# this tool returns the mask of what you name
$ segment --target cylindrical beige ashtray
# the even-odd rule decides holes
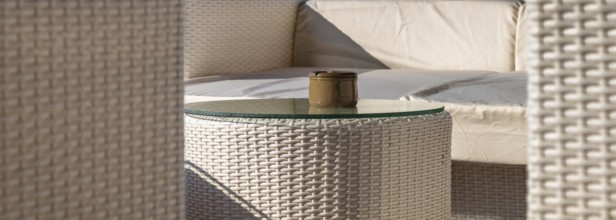
[[[355,107],[358,101],[357,78],[357,73],[345,71],[316,71],[309,74],[310,83],[309,88],[309,102],[311,106],[324,107]]]

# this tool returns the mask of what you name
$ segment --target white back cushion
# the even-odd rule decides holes
[[[519,9],[524,3],[513,0],[474,0],[448,1],[438,0],[400,1],[387,0],[383,1],[347,0],[310,0],[300,8],[297,27],[294,57],[294,66],[346,67],[353,68],[392,68],[470,70],[511,71],[515,69],[515,58],[516,22]]]
[[[527,40],[530,36],[530,30],[528,30],[527,22],[528,18],[527,14],[526,5],[524,5],[520,8],[517,20],[516,43],[515,66],[515,71],[526,71],[528,65],[527,62],[527,57],[529,49],[529,44],[528,46]]]

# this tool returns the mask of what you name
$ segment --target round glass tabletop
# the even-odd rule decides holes
[[[226,117],[259,118],[307,118],[318,119],[325,118],[329,119],[334,118],[354,118],[387,117],[414,116],[442,112],[444,109],[443,105],[433,103],[417,101],[390,100],[370,99],[360,99],[355,108],[322,108],[310,106],[308,99],[249,99],[245,100],[231,100],[202,102],[185,104],[184,113],[191,115]]]

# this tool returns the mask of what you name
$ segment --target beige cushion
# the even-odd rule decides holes
[[[516,49],[515,42],[516,22],[522,2],[513,0],[499,1],[474,0],[452,1],[427,0],[413,1],[312,0],[300,7],[297,26],[294,59],[294,66],[377,68],[449,69],[464,70],[478,70],[511,71],[515,69],[514,53]]]
[[[526,124],[526,110],[527,94],[526,90],[527,75],[519,72],[493,73],[463,80],[444,82],[438,86],[412,92],[402,98],[408,100],[423,100],[437,102],[445,104],[448,111],[452,114],[454,121],[452,131],[452,158],[466,161],[500,163],[505,164],[525,164],[528,141],[527,135],[528,131]],[[451,71],[464,75],[463,71]]]
[[[523,5],[520,9],[517,21],[516,42],[515,66],[515,71],[525,71],[527,67],[527,54],[529,50],[528,47],[527,39],[529,36],[529,31],[527,25],[527,21],[528,19],[527,14],[526,5]]]
[[[469,104],[448,103],[442,103],[446,105],[446,110],[451,113],[454,120],[452,131],[452,158],[463,161],[483,162],[488,163],[511,164],[527,164],[528,132],[526,120],[527,111],[525,106],[500,106]]]

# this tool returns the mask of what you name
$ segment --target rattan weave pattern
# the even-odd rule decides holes
[[[452,161],[452,220],[477,220],[481,219],[498,220],[522,220],[526,219],[527,205],[526,201],[527,191],[526,183],[527,181],[526,165],[509,165]]]
[[[306,0],[186,0],[185,9],[185,29],[188,30],[185,35],[186,60],[185,65],[187,77],[194,77],[230,73],[244,73],[291,66],[292,62],[293,42],[297,12],[299,3]]]
[[[445,112],[423,116],[350,119],[263,119],[202,117],[198,119],[190,116],[185,117],[186,129],[185,149],[186,171],[186,210],[188,219],[259,219],[263,218],[290,219],[450,219],[450,166],[451,116]]]
[[[528,5],[531,30],[530,82],[529,119],[530,136],[529,159],[529,219],[616,219],[616,152],[616,125],[614,119],[615,102],[616,50],[616,2],[612,0],[604,1],[561,1],[531,0]]]
[[[120,1],[36,0],[1,0],[0,5],[0,220],[52,219],[183,219],[183,180],[182,96],[181,0],[124,0]]]

